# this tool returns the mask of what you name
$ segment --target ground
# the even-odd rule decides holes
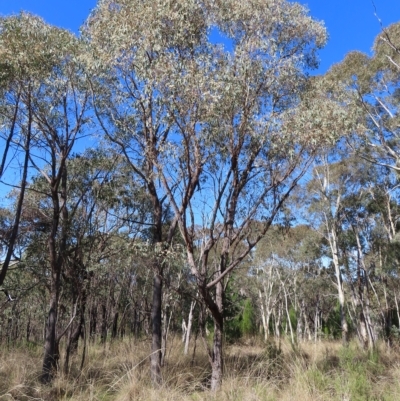
[[[339,401],[400,400],[400,348],[395,344],[390,348],[381,343],[374,353],[364,351],[354,342],[344,349],[339,342],[323,341],[304,343],[294,346],[284,339],[280,344],[271,341],[266,344],[258,339],[251,339],[227,346],[225,354],[225,376],[222,388],[217,394],[212,394],[208,389],[210,369],[202,344],[198,341],[194,358],[192,347],[190,356],[183,356],[183,345],[176,336],[169,347],[163,374],[164,383],[161,389],[153,389],[150,384],[148,356],[150,345],[146,340],[123,339],[106,345],[90,344],[83,371],[79,371],[81,354],[75,356],[69,376],[59,373],[52,386],[41,386],[38,381],[42,357],[42,348],[31,344],[11,347],[3,346],[0,352],[0,400],[43,401],[67,400],[82,401],[152,401],[204,401],[209,400],[228,401],[293,401],[316,401],[320,400]]]

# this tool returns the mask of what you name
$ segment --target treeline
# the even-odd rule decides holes
[[[212,391],[220,388],[223,371],[223,343],[246,335],[289,336],[293,343],[341,337],[344,345],[355,335],[365,348],[374,348],[379,337],[392,344],[399,336],[398,279],[398,136],[399,132],[398,93],[400,73],[399,24],[389,27],[377,37],[372,58],[354,51],[324,76],[310,77],[309,70],[317,66],[316,51],[325,44],[326,30],[298,4],[281,1],[270,7],[262,0],[245,3],[233,0],[221,5],[206,1],[170,1],[102,0],[89,16],[79,38],[28,13],[0,18],[0,113],[3,150],[0,174],[7,196],[0,211],[0,233],[3,261],[0,273],[0,286],[5,295],[1,311],[0,341],[10,344],[45,343],[41,382],[50,383],[59,368],[69,371],[71,356],[79,351],[82,368],[90,342],[104,342],[127,336],[151,338],[149,357],[152,384],[162,384],[162,371],[170,336],[181,334],[185,354],[198,341],[208,348]],[[233,50],[227,50],[211,40],[210,31],[215,28],[232,40]]]

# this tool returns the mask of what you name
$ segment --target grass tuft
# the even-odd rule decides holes
[[[74,356],[71,361],[71,368],[68,374],[59,373],[51,386],[41,386],[38,381],[42,359],[40,347],[22,347],[0,351],[0,400],[43,401],[179,401],[287,401],[291,400],[312,401],[324,400],[341,401],[347,400],[358,401],[376,400],[393,401],[400,399],[400,354],[382,344],[372,353],[364,351],[355,342],[344,348],[335,342],[302,343],[294,347],[287,341],[281,341],[279,346],[272,341],[264,344],[257,340],[249,341],[226,347],[224,381],[221,389],[216,395],[209,391],[210,369],[207,355],[198,346],[196,357],[184,356],[181,342],[175,341],[168,351],[168,357],[162,371],[164,380],[161,388],[153,389],[149,380],[149,344],[145,341],[126,340],[113,342],[105,347],[99,344],[90,346],[83,370],[79,371],[80,355]]]

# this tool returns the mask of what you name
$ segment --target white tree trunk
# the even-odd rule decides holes
[[[341,273],[338,255],[338,248],[336,234],[335,229],[332,227],[330,231],[329,242],[331,249],[333,261],[335,269],[336,282],[337,286],[339,303],[340,307],[341,322],[342,336],[342,340],[345,345],[348,341],[348,327],[345,314],[345,296],[343,288],[343,281]]]
[[[191,303],[190,310],[188,318],[188,323],[187,327],[185,340],[184,355],[187,355],[188,353],[190,337],[193,319],[193,313],[196,302],[197,301],[192,301]]]

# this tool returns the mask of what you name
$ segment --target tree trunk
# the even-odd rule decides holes
[[[397,297],[396,292],[394,293],[396,309],[398,323],[398,327],[397,327],[400,332],[400,312],[399,305]]]
[[[28,319],[26,331],[26,341],[28,344],[30,340],[31,330],[31,318],[29,314]]]
[[[167,342],[169,327],[170,319],[171,321],[172,311],[170,314],[169,309],[170,309],[168,305],[167,304],[163,313],[162,311],[162,322],[163,320],[162,327],[162,335],[161,356],[161,367],[163,367],[165,362],[166,353],[167,347]],[[167,316],[170,315],[169,317]]]
[[[360,336],[360,341],[361,343],[363,348],[366,349],[368,348],[368,336],[365,318],[363,311],[361,310],[359,314],[359,322],[360,330],[359,328]]]
[[[63,267],[68,235],[68,212],[66,203],[67,199],[67,171],[65,163],[67,154],[62,154],[58,175],[53,177],[50,185],[52,202],[52,220],[51,231],[48,238],[49,263],[51,271],[50,280],[50,306],[46,326],[43,363],[41,379],[41,383],[50,383],[56,370],[59,357],[58,342],[56,335],[57,314],[58,310],[59,296],[61,284],[61,272]],[[61,233],[57,242],[60,226],[60,218],[62,215]],[[55,164],[51,167],[55,168]]]
[[[211,385],[211,391],[215,392],[220,389],[222,383],[223,367],[223,332],[223,319],[218,320],[214,318],[214,325],[213,348],[212,368]]]
[[[102,315],[101,334],[101,343],[104,344],[106,343],[107,335],[107,310],[106,305],[104,302],[101,306],[102,310]]]
[[[53,214],[52,229],[48,239],[49,259],[51,268],[50,285],[50,306],[46,324],[43,365],[42,369],[41,382],[46,384],[52,380],[53,376],[57,369],[58,357],[58,347],[56,335],[56,331],[58,304],[59,299],[61,266],[62,262],[61,255],[57,253],[56,237],[59,224],[60,212],[59,201],[57,187],[56,189],[52,188]],[[63,248],[63,244],[61,243],[59,248]]]
[[[297,326],[297,340],[298,342],[302,342],[304,340],[305,336],[305,330],[303,326],[304,317],[305,311],[304,313],[305,308],[304,301],[303,299],[301,302],[300,308],[300,312],[298,321]]]
[[[64,373],[68,375],[69,369],[69,362],[70,356],[76,353],[78,349],[78,345],[79,339],[83,334],[84,320],[84,310],[81,309],[80,318],[78,325],[77,324],[74,331],[72,325],[70,329],[70,334],[68,337],[66,350],[64,362]],[[82,304],[81,307],[82,309]]]
[[[348,345],[348,328],[345,311],[345,296],[343,286],[343,281],[341,272],[340,267],[338,253],[338,247],[336,237],[336,233],[332,227],[331,231],[331,235],[329,241],[332,253],[333,260],[335,271],[340,309],[341,324],[342,334],[342,341],[343,345]]]
[[[112,327],[111,338],[114,339],[117,337],[118,329],[118,325],[119,313],[117,310],[114,315]]]
[[[193,349],[191,362],[191,366],[193,366],[195,361],[196,350],[197,346],[197,338],[201,327],[198,327],[195,333],[194,344]],[[199,321],[199,326],[200,326],[200,322]]]
[[[196,302],[197,301],[192,301],[191,303],[190,310],[188,318],[188,322],[185,339],[184,355],[187,355],[188,353],[189,344],[190,338],[191,330],[193,319],[193,313]]]
[[[215,303],[218,309],[218,311],[213,312],[214,328],[213,343],[212,364],[211,387],[211,391],[215,392],[220,389],[222,384],[223,368],[223,295],[224,291],[223,284],[221,281],[216,284],[216,288]]]
[[[135,338],[137,339],[139,335],[139,314],[137,310],[137,307],[136,302],[134,307],[133,314],[133,326],[131,331],[133,332]]]
[[[56,334],[57,312],[59,292],[59,280],[56,278],[52,280],[50,300],[50,307],[47,319],[44,349],[44,355],[41,379],[42,384],[46,384],[50,383],[57,369],[58,357],[59,359],[58,350],[58,344],[56,344]]]
[[[280,339],[281,331],[281,324],[282,310],[282,306],[281,302],[279,302],[274,310],[275,330],[275,337],[279,339]]]
[[[157,387],[161,385],[162,378],[161,373],[161,357],[162,335],[162,278],[160,274],[156,273],[154,277],[153,284],[153,299],[151,312],[152,330],[152,343],[150,361],[151,379],[153,386]]]
[[[295,342],[292,325],[291,322],[288,304],[288,294],[287,294],[284,282],[281,279],[281,284],[284,291],[285,304],[285,308],[287,317],[287,325],[290,329],[291,341],[293,345]]]
[[[264,306],[263,299],[263,298],[261,290],[259,290],[259,295],[261,314],[262,322],[264,333],[264,340],[266,341],[268,340],[269,328],[268,329],[269,321],[269,315],[267,318],[266,313]]]
[[[186,322],[185,321],[184,316],[182,319],[182,326],[181,324],[182,332],[182,343],[185,343],[186,336],[187,330]]]
[[[96,334],[97,326],[97,307],[93,305],[90,310],[89,325],[89,336],[91,341],[94,342]]]

